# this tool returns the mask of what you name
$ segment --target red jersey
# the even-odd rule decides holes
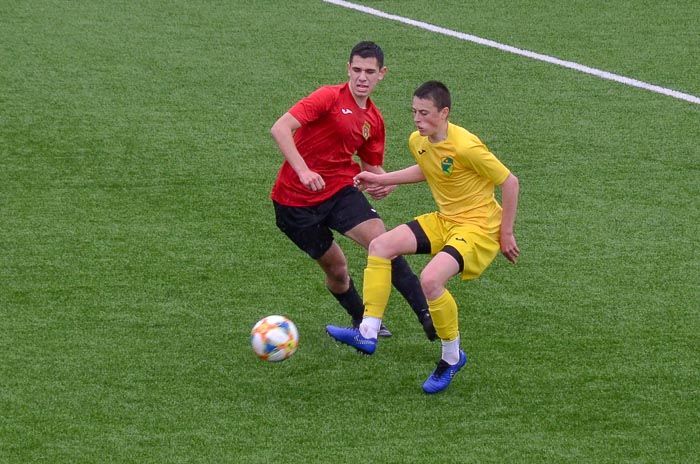
[[[280,204],[297,207],[312,206],[320,204],[345,187],[353,184],[353,178],[362,168],[352,159],[355,153],[365,162],[372,165],[383,165],[385,139],[384,117],[369,98],[365,109],[360,108],[355,101],[349,88],[349,83],[331,86],[323,86],[295,104],[289,111],[302,125],[294,134],[294,140],[297,148],[309,168],[322,176],[326,186],[321,192],[313,192],[302,185],[297,175],[286,160],[283,164],[271,192],[271,198]]]

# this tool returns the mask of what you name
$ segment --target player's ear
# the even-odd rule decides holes
[[[440,111],[440,115],[443,119],[447,120],[449,116],[450,110],[450,108],[449,107],[445,107],[441,110]]]
[[[387,67],[385,66],[379,70],[379,76],[378,80],[382,80],[384,78],[387,71]]]

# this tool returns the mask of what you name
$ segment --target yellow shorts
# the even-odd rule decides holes
[[[436,212],[415,217],[430,241],[430,252],[433,256],[449,245],[458,251],[464,260],[464,268],[462,272],[462,280],[474,279],[480,276],[500,252],[500,243],[494,239],[492,234],[488,234],[476,226],[467,224],[458,224],[444,219]]]

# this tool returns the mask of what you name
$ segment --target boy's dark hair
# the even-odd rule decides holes
[[[369,58],[373,57],[376,58],[378,67],[381,69],[384,65],[384,55],[382,49],[378,45],[373,42],[369,41],[363,41],[354,46],[350,54],[349,62],[352,62],[353,56],[358,56],[362,58]]]
[[[441,110],[446,107],[451,109],[451,96],[449,91],[445,85],[439,81],[431,80],[433,81],[428,81],[419,86],[414,93],[414,97],[421,99],[428,99],[433,101],[438,109]]]

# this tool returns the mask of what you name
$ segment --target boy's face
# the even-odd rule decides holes
[[[439,110],[432,99],[422,99],[417,97],[413,97],[412,110],[414,123],[421,136],[426,136],[430,137],[436,135],[438,131],[444,127],[449,113],[449,108],[444,108]]]
[[[379,81],[382,80],[386,71],[386,67],[378,68],[377,59],[373,57],[367,58],[362,58],[355,55],[347,65],[349,80],[349,84],[351,92],[356,99],[364,99],[370,96]]]

